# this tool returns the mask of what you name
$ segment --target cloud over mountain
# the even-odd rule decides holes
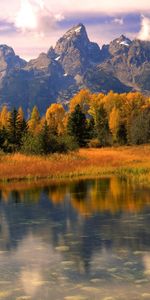
[[[61,21],[64,17],[60,13],[54,14],[45,6],[45,4],[43,0],[21,0],[19,12],[18,10],[15,20],[15,24],[18,29],[24,32],[29,32],[31,31],[41,36],[46,34],[50,32],[56,25],[57,22]]]
[[[57,40],[67,29],[69,27],[81,22],[87,26],[90,38],[101,45],[104,43],[108,43],[117,35],[125,34],[132,38],[149,39],[149,24],[148,20],[150,16],[150,0],[138,0],[134,1],[128,0],[114,0],[116,1],[108,0],[103,1],[93,0],[82,1],[76,0],[12,0],[14,1],[6,0],[0,2],[0,29],[1,43],[13,45],[16,51],[21,55],[27,59],[33,58],[39,51],[39,47],[41,52],[46,50],[50,45],[54,45]],[[145,15],[144,16],[141,22],[141,15]]]
[[[141,29],[137,37],[141,40],[150,41],[150,18],[146,17],[143,15],[142,14],[141,23]]]

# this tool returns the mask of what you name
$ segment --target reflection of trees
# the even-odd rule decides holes
[[[8,202],[9,198],[9,192],[4,190],[2,191],[1,192],[1,196],[3,201]]]
[[[61,183],[44,186],[42,188],[37,185],[35,187],[31,187],[26,190],[23,183],[23,189],[21,189],[21,184],[15,188],[13,188],[13,184],[10,188],[5,187],[1,192],[1,199],[6,202],[11,199],[18,204],[20,202],[25,203],[39,203],[41,199],[41,190],[45,193],[53,203],[54,205],[58,205],[64,202],[66,198],[70,198],[71,204],[78,213],[85,216],[89,216],[94,214],[98,212],[109,212],[113,214],[120,212],[139,212],[144,209],[145,206],[150,204],[149,189],[144,189],[139,186],[135,185],[130,179],[126,180],[120,179],[116,177],[110,178],[104,178],[93,180],[87,180],[73,181],[68,184],[66,183]]]
[[[55,204],[57,204],[64,201],[64,199],[67,193],[67,187],[68,189],[67,185],[63,184],[59,184],[57,185],[52,185],[49,189],[48,195],[50,200],[51,201]]]
[[[133,184],[128,179],[127,181],[116,178],[104,179],[99,179],[76,182],[47,186],[43,189],[39,188],[32,188],[26,191],[18,190],[9,191],[9,202],[3,201],[0,202],[0,210],[5,217],[5,222],[0,221],[0,235],[5,229],[7,223],[7,239],[5,245],[5,236],[2,243],[0,239],[0,246],[8,250],[14,249],[31,231],[33,235],[41,238],[45,243],[53,245],[54,248],[63,245],[69,247],[69,251],[64,253],[64,259],[70,261],[74,261],[76,266],[77,272],[81,274],[86,273],[90,273],[90,263],[94,254],[100,253],[105,249],[118,253],[121,249],[125,249],[130,252],[137,251],[150,251],[150,230],[149,215],[144,212],[144,206],[149,203],[149,189],[143,189]],[[3,200],[3,191],[1,195]],[[142,214],[139,213],[143,210]]]
[[[94,214],[98,212],[109,212],[113,214],[120,212],[140,212],[146,205],[150,204],[149,194],[148,190],[143,190],[142,188],[135,185],[129,180],[124,180],[114,177],[107,179],[104,178],[95,180],[88,180],[83,183],[82,180],[78,186],[78,182],[74,183],[73,190],[76,192],[71,193],[71,201],[72,205],[80,214],[85,216]]]

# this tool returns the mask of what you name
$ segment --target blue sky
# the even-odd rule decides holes
[[[0,44],[6,44],[12,46],[17,54],[29,60],[30,58],[37,57],[40,52],[45,51],[52,45],[54,46],[57,40],[67,30],[75,24],[82,23],[86,26],[89,37],[91,40],[97,42],[100,46],[123,34],[132,39],[137,38],[144,40],[150,40],[150,0],[125,0],[85,0],[18,0],[5,0],[0,3]]]

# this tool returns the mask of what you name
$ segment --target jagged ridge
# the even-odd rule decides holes
[[[5,45],[0,45],[0,105],[7,103],[10,107],[22,105],[25,110],[32,109],[33,105],[37,104],[42,113],[50,103],[56,101],[68,101],[76,92],[82,88],[89,88],[93,92],[107,92],[111,90],[118,92],[125,92],[131,90],[139,90],[145,93],[150,93],[150,84],[149,80],[150,72],[150,42],[145,42],[137,40],[132,41],[123,35],[101,48],[97,44],[90,41],[87,34],[86,29],[83,24],[79,24],[66,32],[58,41],[54,49],[51,47],[47,53],[41,53],[38,58],[32,60],[27,62],[15,54],[13,49]]]

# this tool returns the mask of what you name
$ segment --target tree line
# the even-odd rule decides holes
[[[150,142],[150,98],[138,92],[134,92],[119,94],[111,91],[106,95],[102,93],[97,94],[93,94],[88,90],[82,90],[70,100],[68,105],[64,108],[63,104],[57,103],[51,104],[47,109],[45,115],[41,116],[35,105],[28,119],[24,118],[24,113],[21,107],[18,109],[8,110],[7,106],[2,106],[0,113],[0,147],[1,151],[10,153],[18,151],[31,154],[45,154],[57,152],[65,152],[74,150],[79,147],[102,147],[116,145],[138,145]]]

